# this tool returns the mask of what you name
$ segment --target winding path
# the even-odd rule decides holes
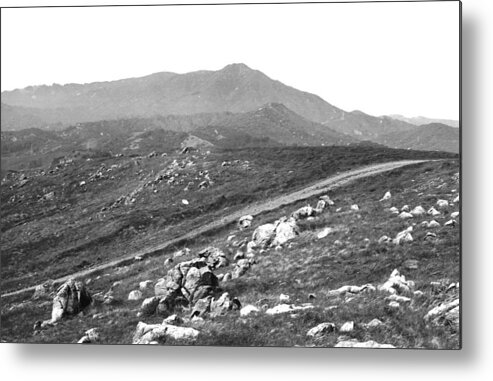
[[[283,195],[267,201],[255,203],[203,226],[178,237],[164,242],[158,245],[148,247],[121,258],[102,264],[98,266],[70,274],[54,280],[57,283],[61,283],[70,278],[76,278],[88,276],[98,271],[121,265],[129,264],[135,261],[135,257],[139,257],[144,258],[163,254],[164,250],[177,245],[181,242],[195,238],[203,234],[235,222],[243,215],[250,215],[255,216],[265,212],[272,211],[284,206],[325,193],[330,190],[343,186],[351,182],[362,178],[371,176],[398,168],[432,160],[406,160],[404,161],[396,161],[362,167],[331,176],[326,179],[317,182],[298,191]],[[2,298],[21,294],[27,292],[33,292],[36,286],[29,287],[6,293],[1,295]]]

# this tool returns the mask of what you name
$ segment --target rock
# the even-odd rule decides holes
[[[249,215],[245,215],[240,218],[238,222],[238,227],[241,229],[245,229],[251,226],[253,220],[253,216]]]
[[[60,320],[67,315],[75,315],[82,311],[92,303],[92,298],[89,292],[84,285],[80,281],[76,281],[73,279],[69,279],[59,287],[53,300],[52,315],[50,323],[54,323]]]
[[[338,342],[335,346],[335,347],[340,348],[381,348],[390,349],[395,348],[393,345],[389,344],[380,344],[377,342],[371,340],[364,342],[358,342],[358,341],[354,339],[355,340],[347,340]]]
[[[292,213],[291,217],[295,220],[305,219],[315,214],[315,210],[309,205],[302,207]]]
[[[153,297],[147,298],[146,297],[142,303],[140,310],[142,314],[149,315],[154,314],[159,303],[160,302],[160,298],[156,296]]]
[[[458,203],[460,200],[460,195],[458,195],[454,198],[453,203]]]
[[[270,246],[275,246],[282,245],[294,238],[299,234],[299,229],[294,218],[291,218],[286,220],[281,219],[277,225],[275,232],[275,236]]]
[[[389,207],[389,211],[393,214],[399,215],[397,214],[399,214],[399,210],[395,207],[391,207],[390,209]]]
[[[388,200],[391,198],[391,194],[390,191],[387,191],[384,195],[379,201],[383,201]]]
[[[252,242],[257,246],[261,248],[267,248],[271,243],[274,238],[275,238],[277,225],[272,223],[268,223],[270,224],[265,224],[260,226],[255,229],[252,236]]]
[[[213,247],[208,247],[202,250],[198,254],[199,258],[204,258],[208,266],[212,269],[216,269],[221,267],[225,267],[229,265],[229,261],[227,258],[225,253],[221,250],[217,248]]]
[[[80,344],[98,343],[100,336],[99,332],[97,328],[91,328],[85,332],[85,335],[77,342]]]
[[[275,315],[290,312],[294,312],[296,311],[309,309],[313,308],[313,304],[307,303],[301,306],[297,306],[290,304],[281,304],[274,307],[266,310],[266,314],[271,315]]]
[[[385,235],[384,235],[380,237],[378,241],[379,244],[388,243],[392,242],[392,239],[389,237]]]
[[[235,255],[233,259],[235,260],[233,261],[237,261],[241,259],[245,258],[245,253],[241,251],[238,251]]]
[[[172,265],[174,261],[173,262],[173,258],[167,258],[164,262],[163,264],[165,268],[166,268]]]
[[[150,288],[151,287],[153,282],[151,280],[147,280],[139,283],[139,289],[142,291],[144,291]]]
[[[232,277],[231,273],[227,272],[229,273],[224,274],[224,276],[222,280],[224,282],[230,281],[232,278]]]
[[[365,327],[368,328],[375,328],[384,324],[383,322],[376,318],[372,320],[369,323],[365,324]]]
[[[348,321],[343,324],[339,330],[339,332],[344,333],[348,333],[353,331],[354,329],[354,322],[352,321]]]
[[[282,303],[286,303],[290,301],[290,296],[285,294],[280,294],[279,299],[280,302]]]
[[[359,206],[356,204],[352,204],[354,205],[351,205],[350,209],[354,211],[358,211],[359,210]]]
[[[211,308],[212,296],[208,296],[205,298],[201,299],[196,302],[190,316],[190,318],[196,317],[202,317],[207,313],[211,311]]]
[[[170,324],[172,325],[181,324],[183,323],[183,319],[181,319],[178,315],[174,314],[173,314],[164,319],[162,324]]]
[[[460,213],[460,212],[457,211],[457,212],[450,213],[452,214],[450,215],[452,219],[454,219],[458,217]]]
[[[390,301],[388,305],[390,307],[396,309],[400,308],[400,304],[398,302],[394,301]]]
[[[410,270],[414,270],[418,268],[418,261],[414,259],[407,259],[403,264],[403,265],[405,268]]]
[[[427,212],[428,215],[435,216],[442,214],[433,207],[431,207]]]
[[[397,216],[402,219],[406,219],[413,218],[413,215],[410,213],[404,211],[402,212]]]
[[[170,337],[176,340],[195,340],[199,334],[199,331],[193,328],[187,327],[180,327],[167,324],[147,324],[143,322],[139,322],[137,325],[136,330],[133,337],[132,344],[148,344]]]
[[[324,210],[327,205],[327,203],[323,200],[319,200],[314,210],[315,215],[321,214]]]
[[[413,231],[413,227],[411,226],[405,230],[398,233],[393,241],[394,244],[399,245],[402,243],[408,242],[412,242],[413,240],[413,238],[410,232]]]
[[[399,295],[393,294],[386,298],[385,299],[392,302],[403,303],[407,303],[411,302],[411,298]]]
[[[374,286],[371,284],[366,284],[361,286],[347,285],[340,287],[339,289],[333,290],[328,291],[327,295],[328,297],[339,296],[343,296],[347,294],[355,295],[364,292],[372,292],[376,290]]]
[[[235,265],[235,267],[232,274],[232,279],[236,279],[245,274],[249,268],[250,268],[251,264],[248,259],[240,259]]]
[[[421,206],[416,206],[410,213],[414,216],[421,216],[425,214],[426,213],[425,209]]]
[[[425,241],[434,241],[437,237],[437,235],[436,234],[431,232],[427,232],[424,238]]]
[[[247,316],[253,313],[257,313],[261,311],[256,307],[252,305],[248,305],[240,309],[240,316]]]
[[[401,208],[401,212],[409,212],[410,208],[410,207],[409,205],[405,205]]]
[[[444,224],[444,226],[448,226],[455,227],[457,225],[457,221],[453,219],[452,219],[448,221]]]
[[[334,231],[333,229],[329,227],[326,227],[317,233],[317,237],[318,239],[322,239],[326,237]]]
[[[324,196],[320,196],[319,199],[325,201],[326,204],[330,206],[333,206],[334,205],[334,201],[330,199],[331,198],[327,195],[322,195]]]
[[[399,273],[398,269],[394,269],[389,278],[384,284],[378,287],[379,290],[388,292],[392,294],[399,294],[411,293],[415,286],[413,281],[406,281],[405,277]]]
[[[413,292],[413,294],[415,297],[419,297],[425,294],[422,292],[423,291],[417,290]]]
[[[427,227],[429,228],[433,228],[440,227],[440,223],[439,223],[435,220],[433,220],[429,222]]]
[[[189,255],[191,250],[189,248],[185,248],[177,251],[173,254],[173,258],[178,258],[187,255]]]
[[[185,205],[189,205],[189,201],[185,199],[182,199],[182,203]]]
[[[139,290],[134,290],[130,292],[128,296],[128,300],[129,300],[133,301],[142,299],[143,295],[141,291]]]
[[[329,333],[334,332],[336,328],[334,323],[324,322],[312,328],[307,332],[307,336],[313,337],[322,336]]]
[[[449,204],[447,200],[439,199],[436,204],[439,208],[444,208],[449,206]]]
[[[241,308],[241,304],[237,298],[231,298],[227,292],[224,292],[218,300],[212,300],[210,307],[211,312],[211,316],[214,317],[226,314],[229,311],[234,310],[238,310]]]

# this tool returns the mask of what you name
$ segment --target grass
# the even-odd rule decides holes
[[[292,304],[311,302],[315,308],[292,314],[270,316],[263,313],[243,318],[235,311],[214,319],[207,318],[203,323],[191,323],[202,332],[195,343],[167,340],[165,345],[313,346],[332,347],[342,333],[334,332],[319,338],[308,338],[305,333],[320,322],[332,322],[339,328],[345,321],[355,321],[355,330],[343,336],[363,341],[372,340],[405,348],[442,348],[451,349],[460,347],[460,333],[447,326],[426,325],[423,318],[427,311],[442,302],[457,296],[457,290],[446,292],[441,288],[429,284],[433,281],[440,281],[445,285],[460,280],[460,227],[444,227],[443,223],[449,219],[450,212],[459,210],[459,205],[453,205],[436,218],[443,226],[432,230],[437,234],[437,241],[429,242],[422,240],[428,230],[420,227],[420,222],[431,218],[423,216],[404,221],[392,215],[386,210],[389,206],[422,205],[426,210],[440,199],[452,200],[460,189],[455,176],[459,169],[458,160],[418,164],[351,183],[330,193],[336,204],[316,219],[301,224],[302,234],[281,250],[270,249],[258,256],[258,262],[243,277],[221,284],[222,289],[239,298],[243,305],[253,304],[262,309],[275,306],[281,293],[290,295]],[[93,276],[88,286],[92,293],[106,292],[114,281],[123,281],[115,296],[121,301],[115,306],[96,305],[82,317],[69,319],[39,335],[32,336],[32,324],[36,320],[49,318],[50,304],[40,306],[40,301],[25,302],[23,295],[2,300],[1,340],[19,342],[76,342],[88,328],[97,327],[102,331],[102,343],[121,344],[130,343],[137,322],[156,323],[163,321],[161,316],[137,317],[140,303],[127,301],[126,297],[131,290],[137,288],[140,281],[150,279],[154,281],[165,275],[168,268],[163,267],[163,260],[172,253],[168,251],[161,256]],[[386,280],[394,268],[416,283],[416,288],[424,294],[396,310],[389,308],[385,293],[361,294],[351,298],[327,297],[327,292],[345,285],[380,284]],[[232,257],[236,251],[225,238],[234,233],[236,241],[249,237],[255,227],[288,214],[307,203],[305,201],[257,216],[251,229],[240,231],[231,226],[187,243],[192,254],[179,260],[191,259],[203,246],[212,245],[222,248]],[[380,244],[376,241],[383,234],[393,237],[411,223],[416,224],[412,233],[414,241],[400,246]],[[326,226],[339,228],[325,238],[314,239],[316,232]],[[380,319],[385,325],[369,330],[363,326],[374,318]],[[407,259],[418,259],[418,269],[408,269],[403,265]],[[392,200],[385,202],[378,201],[388,189],[392,192]],[[355,203],[359,205],[359,212],[350,211],[349,206]],[[215,273],[225,273],[232,268],[221,268]],[[154,291],[148,290],[144,297],[151,296]],[[102,314],[100,318],[92,319],[93,314]],[[14,311],[8,309],[21,303]],[[309,294],[315,294],[315,299],[309,299]],[[313,205],[317,200],[307,200]]]

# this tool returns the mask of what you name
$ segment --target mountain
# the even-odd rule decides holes
[[[438,123],[433,123],[425,125],[417,126],[413,129],[400,132],[394,132],[381,136],[379,139],[381,143],[394,148],[403,148],[416,150],[439,151],[444,151],[458,153],[459,151],[460,132],[458,128],[451,127],[447,125]]]
[[[413,124],[386,116],[376,117],[360,111],[347,112],[328,103],[316,95],[301,91],[270,78],[266,75],[243,64],[231,64],[218,71],[199,71],[182,74],[163,72],[143,77],[104,82],[30,87],[2,92],[2,130],[36,127],[52,129],[83,123],[110,120],[149,118],[163,129],[186,133],[200,129],[203,137],[211,139],[220,145],[234,145],[255,144],[322,145],[345,144],[361,141],[392,145],[394,141],[401,145],[407,145],[400,140],[400,136],[410,136],[414,138],[416,133],[423,132],[424,136],[418,139],[420,143],[415,148],[420,148],[427,134]],[[441,148],[449,150],[453,143],[447,143]],[[457,152],[459,144],[457,139],[453,152]],[[226,134],[229,139],[218,143]],[[435,146],[439,148],[439,139],[435,139]]]
[[[452,127],[459,128],[459,120],[443,119],[434,119],[421,116],[415,117],[406,117],[402,115],[396,114],[392,114],[394,115],[389,115],[390,118],[403,121],[411,124],[418,125],[422,125],[436,123],[444,124]]]

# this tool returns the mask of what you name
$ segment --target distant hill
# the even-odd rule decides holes
[[[458,153],[459,151],[459,129],[438,123],[426,124],[428,125],[417,126],[412,130],[390,133],[380,137],[380,142],[385,145],[397,148],[403,148],[416,150],[439,151],[444,151]]]
[[[407,117],[397,114],[393,114],[388,117],[395,119],[403,121],[411,124],[418,125],[422,125],[436,123],[444,124],[452,127],[459,128],[459,120],[443,119],[434,119],[421,116],[415,117]]]
[[[206,128],[200,133],[219,144],[214,130],[222,130],[221,136],[229,138],[219,143],[228,145],[237,139],[234,145],[255,144],[319,145],[347,144],[365,140],[380,144],[391,144],[399,139],[391,136],[413,136],[419,132],[414,124],[386,116],[376,117],[360,111],[347,112],[332,105],[316,95],[301,91],[270,78],[258,70],[254,70],[243,64],[231,64],[218,71],[200,71],[183,74],[164,72],[143,77],[104,82],[30,87],[2,92],[2,131],[36,127],[51,130],[82,123],[110,120],[151,119],[156,128],[185,133]],[[440,139],[434,139],[439,149],[458,151],[458,139],[455,148],[449,142],[440,148]],[[421,144],[411,148],[420,149]]]

